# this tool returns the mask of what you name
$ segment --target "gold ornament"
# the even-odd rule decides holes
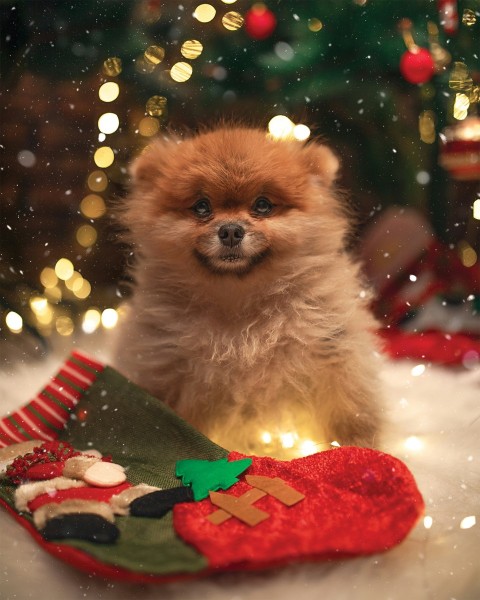
[[[116,57],[110,57],[104,61],[103,66],[103,71],[107,76],[112,77],[118,76],[122,71],[122,62],[120,58]]]

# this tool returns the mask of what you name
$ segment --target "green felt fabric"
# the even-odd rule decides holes
[[[116,371],[107,367],[87,391],[78,405],[77,410],[86,411],[85,421],[71,419],[64,434],[60,437],[79,449],[95,448],[126,468],[129,481],[134,484],[145,483],[163,488],[169,488],[181,485],[181,481],[175,476],[175,465],[178,460],[193,459],[216,460],[227,457],[228,452],[215,444],[181,419],[162,403],[131,383]],[[205,558],[178,538],[174,532],[171,513],[160,519],[133,517],[117,517],[116,524],[120,530],[120,539],[113,545],[103,545],[77,540],[70,540],[62,542],[83,550],[102,562],[131,570],[135,572],[162,575],[197,572],[207,567]],[[12,487],[1,483],[0,496],[12,505]]]

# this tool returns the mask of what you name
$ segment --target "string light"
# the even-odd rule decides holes
[[[118,313],[115,309],[111,308],[107,308],[102,312],[101,317],[101,321],[104,328],[108,329],[112,329],[117,325],[118,319]]]
[[[182,45],[180,51],[182,55],[185,59],[193,60],[199,57],[203,50],[203,46],[200,41],[192,39],[190,40],[186,40]]]
[[[118,76],[122,71],[122,60],[118,57],[110,57],[105,60],[103,64],[103,71],[105,75],[112,77]]]
[[[317,32],[321,30],[323,28],[323,24],[322,21],[317,18],[312,18],[308,20],[308,29],[313,32]]]
[[[425,372],[426,368],[424,364],[420,364],[415,366],[411,369],[411,375],[415,377],[421,376],[424,372]]]
[[[112,165],[114,161],[114,152],[110,147],[106,146],[102,146],[95,151],[94,157],[94,161],[97,166],[101,168],[106,168]]]
[[[75,287],[79,288],[83,279],[82,275],[78,272],[74,271],[71,277],[65,281],[65,285],[67,289],[73,291]]]
[[[104,215],[106,211],[105,203],[102,197],[96,194],[89,194],[83,198],[80,204],[80,209],[83,215],[88,218],[95,219],[100,217]]]
[[[287,117],[283,115],[277,115],[270,120],[268,124],[268,130],[271,136],[276,139],[284,139],[292,136],[294,127],[294,123]]]
[[[430,516],[425,516],[423,520],[423,524],[426,529],[430,529],[432,527],[433,521],[432,517]]]
[[[193,15],[198,21],[203,23],[207,23],[213,20],[216,14],[216,9],[212,5],[208,4],[199,4],[196,8]]]
[[[476,199],[473,205],[473,215],[474,219],[480,220],[480,199]]]
[[[155,65],[157,65],[162,62],[165,56],[165,50],[161,47],[156,45],[152,45],[147,48],[144,53],[144,56],[147,61]]]
[[[423,449],[424,445],[423,441],[418,438],[419,437],[414,436],[410,436],[405,440],[404,444],[405,448],[410,451],[414,452],[418,452]]]
[[[293,131],[293,136],[299,141],[304,141],[308,139],[311,133],[309,127],[303,124],[298,124],[294,126]]]
[[[462,93],[456,93],[453,111],[453,115],[455,119],[459,120],[463,120],[467,117],[470,104],[470,101],[467,95]]]
[[[11,311],[6,314],[5,321],[7,326],[11,332],[16,334],[21,332],[23,328],[23,320],[21,316],[17,313],[13,311]]]
[[[160,125],[159,121],[153,117],[145,117],[139,122],[138,130],[141,136],[148,137],[155,135],[159,131]]]
[[[120,90],[119,85],[114,82],[107,82],[102,84],[98,92],[99,98],[104,102],[111,102],[115,100],[119,96]]]
[[[99,192],[103,191],[107,188],[108,184],[108,180],[104,172],[99,170],[95,170],[88,176],[87,183],[89,189],[95,192]]]
[[[54,269],[57,277],[62,280],[68,280],[72,276],[74,272],[74,268],[73,264],[69,259],[65,258],[60,258],[57,262]]]
[[[222,18],[222,23],[225,28],[230,31],[235,31],[241,28],[244,23],[244,19],[242,15],[238,12],[234,11],[227,12]]]
[[[192,67],[189,63],[181,62],[176,62],[172,67],[170,71],[170,75],[173,80],[177,82],[184,82],[188,80],[191,76],[193,71]]]
[[[97,330],[101,322],[101,314],[99,310],[95,308],[91,308],[86,311],[83,317],[82,324],[82,329],[85,333],[90,334]]]
[[[119,127],[119,120],[118,116],[114,113],[103,113],[98,120],[98,127],[101,132],[105,134],[111,134],[115,132]]]
[[[476,517],[473,515],[463,518],[460,524],[460,528],[463,529],[469,529],[476,525]]]
[[[55,326],[57,332],[62,336],[69,336],[73,333],[74,329],[74,325],[72,319],[67,316],[61,316],[56,319]]]
[[[266,431],[261,434],[261,440],[265,445],[271,444],[272,440],[272,435],[270,432]]]
[[[90,247],[96,243],[97,237],[97,232],[95,228],[90,225],[86,224],[81,226],[77,229],[76,236],[77,241],[81,246],[86,248]]]

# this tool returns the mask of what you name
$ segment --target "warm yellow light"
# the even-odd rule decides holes
[[[476,199],[473,205],[473,217],[478,220],[480,220],[480,199]]]
[[[424,446],[424,444],[422,440],[415,436],[410,436],[405,440],[404,445],[407,450],[414,452],[418,452],[422,450]]]
[[[272,436],[270,432],[269,432],[266,431],[261,434],[261,439],[264,444],[270,444],[272,441]]]
[[[312,18],[308,20],[308,26],[309,30],[313,32],[317,32],[321,30],[323,28],[323,24],[322,21],[317,18]]]
[[[61,301],[62,297],[62,292],[60,288],[56,286],[53,287],[45,289],[45,295],[47,296],[48,300],[54,303],[57,303]]]
[[[77,229],[76,236],[77,241],[82,247],[86,248],[90,247],[96,243],[97,237],[97,232],[95,228],[90,225],[86,224],[81,226]]]
[[[118,320],[118,314],[116,310],[112,308],[108,308],[103,311],[101,316],[101,320],[102,324],[106,329],[110,329],[114,328],[117,324]]]
[[[144,117],[140,122],[138,128],[140,135],[147,137],[154,136],[159,130],[160,124],[157,118],[151,117]]]
[[[94,157],[94,161],[97,166],[101,168],[106,168],[110,166],[114,161],[114,152],[110,147],[106,146],[102,146],[95,151]]]
[[[293,136],[299,141],[304,141],[308,139],[310,135],[311,132],[309,127],[303,124],[298,124],[294,126],[293,131]]]
[[[295,444],[295,435],[291,432],[288,432],[280,434],[280,442],[283,448],[288,449],[293,448]]]
[[[101,321],[101,314],[99,310],[95,308],[91,308],[86,311],[83,317],[82,324],[82,329],[85,333],[89,334],[93,332],[98,329]]]
[[[83,198],[80,204],[80,209],[83,215],[89,218],[93,219],[98,218],[104,215],[106,211],[105,203],[102,197],[96,194],[89,194]]]
[[[167,109],[167,100],[164,96],[154,95],[147,100],[146,105],[146,111],[150,117],[165,117]]]
[[[331,446],[337,448],[341,447],[340,443],[337,441],[335,440],[330,443]]]
[[[53,318],[53,311],[51,307],[47,302],[45,309],[40,312],[36,312],[36,318],[38,322],[42,325],[46,325],[50,324]],[[55,289],[59,289],[57,288],[52,288]]]
[[[203,23],[211,22],[214,18],[216,13],[216,9],[212,5],[208,4],[199,4],[196,8],[193,14],[194,18]]]
[[[13,311],[11,311],[6,314],[5,321],[7,326],[12,333],[21,333],[23,326],[23,320],[21,316],[17,313]]]
[[[424,527],[427,529],[429,529],[432,527],[433,521],[432,517],[430,516],[425,516],[423,520]]]
[[[455,119],[459,120],[463,120],[467,117],[470,104],[469,98],[466,94],[460,93],[456,93],[453,111],[453,115]]]
[[[221,1],[225,4],[232,4],[236,2],[238,0],[223,0]]]
[[[34,296],[29,301],[31,309],[36,315],[45,312],[48,306],[48,301],[45,297]]]
[[[186,59],[193,60],[199,57],[203,50],[203,46],[200,41],[192,39],[191,40],[187,40],[182,44],[180,52]]]
[[[463,518],[460,524],[460,528],[463,529],[468,529],[476,525],[476,517],[473,515]]]
[[[241,28],[244,23],[244,19],[242,15],[238,12],[234,11],[227,12],[222,18],[222,23],[225,28],[230,31],[235,31]]]
[[[468,268],[474,266],[477,261],[477,253],[473,247],[466,241],[461,241],[458,246],[460,258],[464,266]]]
[[[111,102],[115,100],[119,95],[120,89],[117,83],[113,82],[105,82],[99,89],[98,95],[100,99],[104,102]]]
[[[157,65],[162,62],[165,56],[165,50],[161,47],[156,45],[152,45],[147,48],[144,53],[145,60],[155,65]]]
[[[53,268],[45,267],[42,271],[40,275],[40,281],[45,288],[52,288],[56,286],[58,282],[58,279]]]
[[[309,439],[305,440],[300,444],[300,448],[299,448],[301,456],[308,456],[316,453],[317,451],[317,444],[312,440],[307,440]]]
[[[98,120],[98,127],[101,132],[105,134],[112,134],[118,129],[119,125],[119,120],[118,116],[114,113],[103,113]]]
[[[103,191],[107,188],[108,184],[108,179],[104,172],[99,170],[96,170],[89,174],[87,181],[87,184],[90,190],[94,192],[99,192]]]
[[[59,279],[63,280],[67,280],[73,275],[74,271],[74,267],[71,261],[65,258],[60,258],[57,262],[55,266],[55,273]]]
[[[268,125],[268,129],[271,136],[277,139],[283,139],[288,138],[292,136],[294,127],[294,123],[287,117],[283,115],[277,115],[270,120]]]
[[[183,62],[176,62],[172,67],[170,71],[170,75],[173,80],[177,82],[185,82],[191,77],[193,70],[191,65],[187,63]]]
[[[83,279],[82,275],[78,272],[74,271],[72,275],[69,279],[65,281],[65,285],[69,290],[73,291],[73,290],[76,286],[80,286]]]
[[[81,285],[78,286],[78,290],[76,284],[74,285],[74,289],[72,290],[75,296],[80,299],[84,299],[88,297],[90,295],[91,291],[91,286],[89,282],[85,279],[81,279]]]
[[[418,364],[411,369],[411,375],[415,377],[421,376],[425,371],[426,370],[426,366],[423,364]]]
[[[103,66],[103,71],[107,76],[114,77],[118,75],[122,72],[122,60],[118,57],[109,57],[104,61]]]
[[[72,319],[67,316],[62,316],[57,318],[55,323],[55,327],[58,333],[62,336],[68,336],[72,334],[74,329],[74,325]]]

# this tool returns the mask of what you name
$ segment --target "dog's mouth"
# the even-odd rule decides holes
[[[219,274],[227,274],[244,275],[250,272],[252,269],[266,258],[268,254],[268,249],[262,252],[251,256],[246,256],[240,252],[231,252],[214,256],[208,256],[195,249],[194,254],[198,261],[212,272]]]

